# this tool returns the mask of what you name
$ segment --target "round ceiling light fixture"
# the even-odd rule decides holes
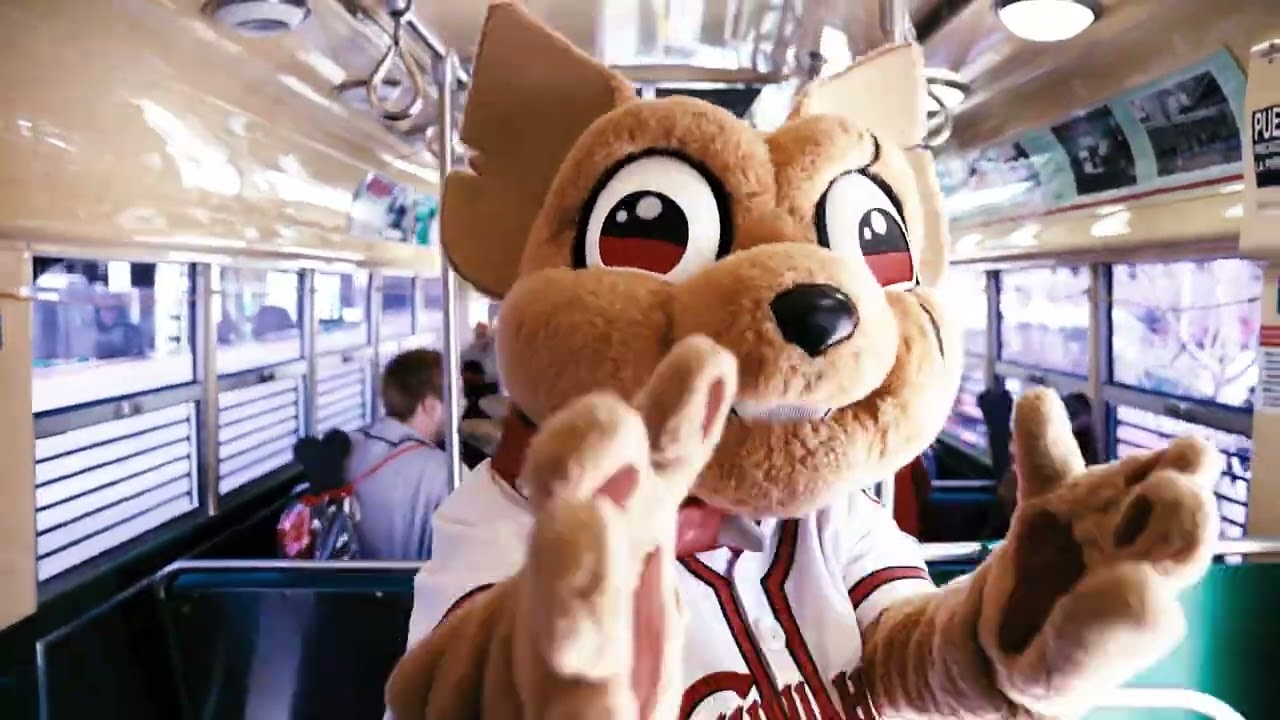
[[[310,15],[309,0],[208,0],[203,7],[205,13],[220,23],[250,37],[260,37],[281,34],[297,28]]]
[[[1097,0],[995,0],[994,6],[999,19],[1009,31],[1020,38],[1033,42],[1055,42],[1067,40],[1080,34],[1098,19],[1101,9]]]
[[[931,114],[941,111],[944,107],[949,111],[953,111],[961,105],[970,91],[970,85],[958,74],[950,70],[942,68],[927,68],[924,72],[927,85],[930,92],[926,97],[926,111]]]

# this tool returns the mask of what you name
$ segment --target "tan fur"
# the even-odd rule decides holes
[[[885,612],[869,632],[865,656],[872,696],[882,714],[891,717],[996,718],[1027,712],[1063,718],[1082,716],[1095,696],[1148,667],[1179,643],[1186,627],[1175,595],[1205,573],[1218,527],[1210,499],[1212,483],[1221,470],[1217,453],[1197,438],[1182,438],[1161,451],[1085,469],[1064,405],[1051,390],[1032,389],[1020,398],[1015,411],[1020,502],[1009,537],[976,572],[946,587],[935,597],[913,599]],[[1134,507],[1145,499],[1150,502],[1151,514],[1134,515]]]
[[[717,107],[684,97],[638,102],[623,80],[544,28],[513,3],[491,6],[479,52],[463,135],[480,162],[449,177],[444,194],[444,244],[459,273],[504,301],[498,326],[501,373],[514,403],[541,426],[527,452],[518,484],[532,500],[536,517],[527,565],[517,576],[471,601],[405,655],[387,688],[396,718],[674,718],[681,697],[680,624],[672,561],[676,508],[689,492],[723,511],[758,517],[800,516],[821,507],[836,494],[892,474],[936,438],[960,383],[962,321],[938,294],[949,240],[931,154],[920,146],[924,132],[922,55],[913,45],[873,52],[849,70],[806,88],[790,120],[774,133],[759,133]],[[1125,682],[1173,646],[1183,628],[1175,593],[1204,574],[1216,525],[1208,487],[1216,473],[1211,449],[1195,440],[1178,440],[1168,450],[1095,468],[1083,467],[1062,404],[1052,392],[1032,390],[1019,401],[1015,418],[1022,500],[1007,541],[974,573],[932,594],[905,600],[885,611],[864,634],[863,676],[879,714],[897,718],[988,718],[1078,714],[1096,690]],[[722,186],[730,245],[726,255],[676,281],[616,268],[573,269],[575,241],[590,193],[617,162],[654,149],[680,154]],[[865,170],[891,187],[899,198],[919,286],[884,289],[861,256],[820,246],[814,207],[837,175]],[[857,308],[857,326],[849,337],[813,358],[780,335],[769,303],[782,291],[804,284],[834,286]],[[798,403],[832,410],[822,419],[776,424],[727,415],[732,402],[749,408]],[[531,74],[519,59],[537,50],[546,66]]]

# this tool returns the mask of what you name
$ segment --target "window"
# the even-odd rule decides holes
[[[217,368],[220,375],[231,374],[299,359],[302,355],[300,316],[300,277],[298,272],[230,267],[216,267],[212,273],[215,302],[220,305],[220,312],[215,309],[217,341]]]
[[[185,264],[82,260],[40,257],[33,260],[35,295],[32,311],[32,380],[33,412],[38,413],[192,382],[195,374],[191,343],[192,332],[190,267]]]
[[[988,314],[987,276],[984,272],[961,267],[950,269],[944,289],[946,302],[957,311],[964,327],[964,347],[966,354],[986,357],[987,351]]]
[[[420,307],[417,332],[422,336],[422,346],[428,347],[439,348],[443,347],[443,284],[441,278],[419,278],[419,284]]]
[[[1089,345],[1088,330],[1090,322],[1089,269],[1083,266],[1033,268],[1002,272],[999,277],[1000,345],[1000,359],[1011,364],[1086,378],[1089,370]]]
[[[342,275],[323,273],[316,273],[314,277],[315,286],[314,307],[318,322],[316,347],[319,352],[338,350],[367,345],[369,340],[368,306],[369,292],[369,274],[364,272]]]
[[[971,451],[981,454],[987,453],[989,449],[988,432],[982,415],[977,403],[978,395],[985,390],[985,364],[982,358],[971,356],[965,358],[965,364],[956,403],[944,426],[944,431],[952,441]]]
[[[35,440],[37,575],[41,582],[99,555],[197,507],[196,480],[195,404],[184,403]]]
[[[380,322],[380,341],[406,337],[413,334],[413,306],[414,298],[413,279],[409,277],[388,275],[381,278],[381,290],[382,306]]]
[[[1015,401],[1023,393],[1026,388],[1027,384],[1023,382],[1020,378],[1010,377],[1004,378],[1004,386],[1007,391]]]
[[[944,290],[947,303],[956,310],[964,328],[964,348],[965,356],[960,387],[952,413],[944,426],[944,431],[951,441],[970,451],[983,455],[989,451],[987,427],[977,404],[977,398],[986,388],[986,365],[988,304],[985,272],[964,268],[952,268],[948,275]]]
[[[1241,259],[1117,265],[1112,267],[1111,343],[1113,382],[1138,389],[1243,408],[1251,407],[1253,391],[1258,379],[1257,356],[1261,314],[1262,269],[1254,262]]]
[[[1244,537],[1247,516],[1248,490],[1251,477],[1251,440],[1247,437],[1155,414],[1141,409],[1123,406],[1115,406],[1115,457],[1119,458],[1164,447],[1172,440],[1178,437],[1193,435],[1209,441],[1222,453],[1225,468],[1215,488],[1221,520],[1222,536],[1229,538]]]

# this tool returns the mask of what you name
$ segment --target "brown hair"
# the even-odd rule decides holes
[[[409,420],[423,401],[430,397],[442,399],[443,391],[442,355],[439,351],[425,349],[412,349],[395,356],[387,365],[382,375],[381,395],[387,415],[401,421]]]

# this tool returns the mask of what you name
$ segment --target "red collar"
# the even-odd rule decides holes
[[[709,506],[699,499],[690,497],[684,502],[679,510],[676,543],[676,555],[682,557],[726,547],[720,537],[722,525],[726,517],[724,513]],[[525,450],[536,431],[536,423],[512,404],[504,421],[502,435],[490,465],[497,476],[518,492],[515,483],[523,463]]]

